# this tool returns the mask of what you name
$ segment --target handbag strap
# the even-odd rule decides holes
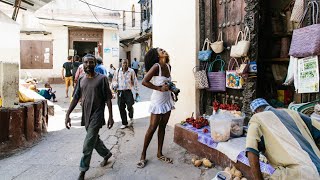
[[[223,33],[222,31],[222,29],[219,33],[217,40],[217,41],[223,41],[222,38]],[[220,40],[219,39],[220,37]]]
[[[318,1],[310,1],[307,6],[307,7],[304,12],[303,16],[300,22],[298,27],[301,27],[301,23],[302,24],[309,9],[310,8],[312,8],[312,18],[313,24],[317,24],[319,11],[319,6],[317,2]]]
[[[225,62],[221,57],[220,55],[217,55],[214,61],[211,63],[211,64],[213,68],[214,63],[220,61],[220,71],[223,72],[224,70]]]
[[[236,45],[237,45],[240,34],[241,34],[241,40],[243,40],[243,32],[241,31],[239,31],[237,37],[235,44]]]
[[[248,26],[246,26],[244,30],[244,36],[243,40],[251,41],[250,40],[250,31]]]
[[[234,70],[233,69],[234,65],[236,62],[238,68],[239,66],[239,65],[236,58],[232,57],[233,58],[230,58],[228,65],[228,70]],[[230,64],[233,60],[233,63],[231,67],[231,69],[230,68]]]
[[[193,73],[196,73],[197,69],[199,72],[201,68],[201,66],[196,66],[192,69]],[[207,71],[208,63],[207,61],[204,65],[204,70]]]
[[[203,45],[202,50],[203,52],[206,45],[207,45],[207,49],[205,50],[209,50],[210,40],[207,38],[206,38]]]
[[[242,59],[242,64],[250,64],[250,59],[247,57],[246,57]]]

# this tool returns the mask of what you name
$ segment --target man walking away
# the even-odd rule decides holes
[[[131,67],[134,71],[136,75],[137,77],[138,75],[138,70],[140,66],[139,67],[139,63],[135,57],[134,60],[131,64]]]
[[[101,57],[97,57],[96,60],[97,58],[97,64],[95,68],[95,72],[99,73],[103,75],[107,76],[107,71],[105,67],[103,65],[103,61]]]
[[[123,58],[122,63],[122,67],[115,71],[115,72],[112,83],[113,87],[113,89],[117,90],[117,101],[122,121],[122,126],[119,128],[123,129],[132,124],[134,110],[133,108],[134,100],[132,90],[132,88],[134,88],[136,92],[136,96],[138,96],[138,81],[133,69],[129,68],[128,65],[128,60]],[[129,113],[130,123],[128,123],[127,118],[127,113],[125,109],[126,108],[126,106]]]
[[[104,114],[105,108],[105,104],[107,104],[109,113],[108,126],[109,130],[113,126],[114,122],[113,118],[111,98],[112,98],[111,90],[110,90],[108,82],[107,77],[95,72],[94,69],[96,65],[96,58],[92,55],[86,55],[83,62],[85,74],[84,76],[81,76],[77,84],[73,99],[67,112],[65,122],[65,127],[70,130],[71,124],[70,114],[76,106],[79,100],[81,99],[82,105],[82,114],[81,125],[84,126],[87,132],[84,142],[83,149],[83,155],[80,162],[80,172],[79,179],[84,179],[85,174],[89,167],[92,153],[95,148],[98,154],[105,159],[100,163],[100,166],[105,166],[108,160],[112,155],[109,149],[108,150],[99,136],[99,131],[105,123]]]
[[[75,85],[75,76],[77,71],[79,67],[82,63],[80,61],[80,56],[76,55],[75,55],[73,59],[73,63],[72,64],[73,68],[72,70],[73,84],[73,88]]]
[[[72,56],[68,56],[68,61],[63,64],[62,73],[62,79],[65,80],[66,88],[66,96],[64,97],[68,98],[69,87],[72,85],[73,85],[72,78],[73,78],[72,76],[72,72],[71,72],[73,68],[72,61],[71,63],[72,59]]]

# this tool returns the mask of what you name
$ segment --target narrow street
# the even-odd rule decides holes
[[[111,149],[113,156],[106,167],[100,167],[99,164],[102,160],[95,150],[92,155],[91,166],[89,170],[86,174],[86,179],[160,179],[199,179],[210,180],[215,176],[217,169],[202,169],[194,167],[191,163],[192,155],[182,148],[173,142],[173,127],[167,126],[164,148],[164,154],[174,159],[174,164],[167,164],[160,161],[156,158],[157,146],[157,131],[150,145],[147,154],[148,163],[144,169],[139,169],[135,167],[139,159],[143,144],[144,136],[149,124],[149,112],[148,114],[149,99],[152,91],[140,86],[141,101],[134,105],[135,110],[133,127],[128,128],[123,130],[119,128],[121,124],[119,111],[115,100],[113,100],[113,108],[115,124],[113,128],[109,130],[104,126],[100,131],[100,135],[107,147]],[[49,122],[48,133],[43,137],[41,141],[32,147],[21,151],[10,157],[0,160],[0,180],[15,179],[37,179],[41,180],[46,179],[77,179],[79,172],[78,168],[82,152],[83,141],[86,134],[84,127],[80,127],[81,110],[79,104],[71,116],[72,122],[72,126],[71,130],[67,130],[64,126],[64,122],[65,112],[68,107],[70,99],[64,98],[64,85],[53,84],[53,89],[57,91],[57,103],[55,103],[55,116],[50,117]],[[104,117],[108,118],[108,112]]]

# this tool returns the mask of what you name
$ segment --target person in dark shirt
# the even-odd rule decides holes
[[[95,148],[98,154],[105,159],[100,163],[100,166],[105,166],[108,160],[112,155],[109,149],[107,149],[103,142],[99,137],[99,131],[105,123],[104,113],[105,109],[105,104],[107,104],[109,113],[108,126],[109,130],[114,124],[112,109],[112,102],[111,104],[112,94],[109,85],[108,80],[106,76],[95,72],[94,69],[96,65],[96,58],[92,55],[86,55],[83,60],[84,70],[86,74],[83,76],[81,76],[77,84],[73,99],[68,110],[66,114],[65,125],[67,129],[70,129],[71,123],[70,114],[76,106],[80,99],[82,103],[82,114],[81,125],[84,126],[87,132],[84,142],[83,149],[83,155],[80,162],[80,172],[79,179],[84,179],[85,174],[89,167],[92,153]]]
[[[64,97],[68,98],[69,96],[68,97],[69,88],[72,84],[73,86],[72,77],[72,70],[73,68],[71,60],[72,62],[72,56],[68,56],[68,61],[63,64],[62,73],[62,79],[65,80],[66,88],[66,96]]]
[[[72,77],[73,83],[73,88],[75,85],[75,75],[78,69],[78,68],[82,63],[80,61],[81,58],[79,57],[81,56],[75,55],[72,63],[73,68],[72,69],[72,75],[73,79]]]

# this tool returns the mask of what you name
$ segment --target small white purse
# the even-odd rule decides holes
[[[231,51],[230,56],[233,57],[240,58],[238,57],[243,57],[247,56],[248,50],[249,52],[250,44],[250,32],[248,26],[246,26],[244,32],[243,31],[239,31],[235,44],[231,47]],[[240,41],[238,43],[238,40],[241,33]]]
[[[210,44],[211,49],[217,54],[222,52],[224,49],[222,37],[222,32],[221,30],[218,36],[217,41],[214,42]],[[220,37],[220,41],[219,39]]]

